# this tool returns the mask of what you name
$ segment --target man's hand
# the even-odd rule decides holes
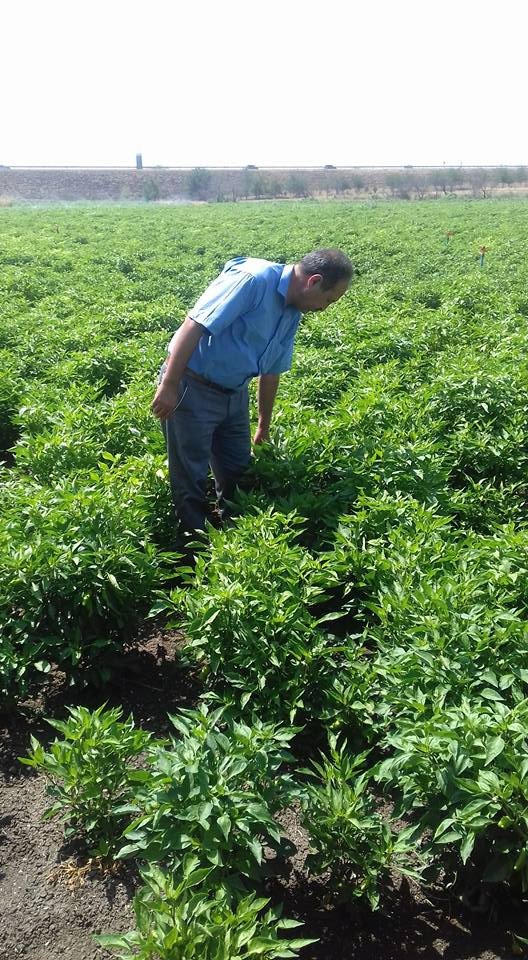
[[[258,425],[253,438],[253,445],[259,445],[266,442],[270,442],[270,437],[269,428],[265,428]]]
[[[272,417],[273,406],[279,383],[280,375],[270,374],[263,374],[259,377],[258,392],[258,419],[257,428],[253,440],[254,445],[258,445],[270,441],[270,428]]]
[[[153,401],[151,405],[151,409],[153,413],[158,419],[163,420],[167,419],[172,413],[178,402],[178,384],[168,383],[165,377],[158,388]]]

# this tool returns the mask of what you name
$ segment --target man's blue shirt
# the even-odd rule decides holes
[[[285,302],[293,267],[254,258],[237,257],[229,261],[220,275],[212,282],[189,312],[189,316],[203,327],[205,331],[191,357],[188,366],[196,373],[213,382],[230,389],[240,389],[252,378],[264,374],[279,374],[291,368],[294,339],[301,315],[300,311]]]

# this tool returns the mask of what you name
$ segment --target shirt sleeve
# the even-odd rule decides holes
[[[293,358],[293,353],[294,343],[292,339],[280,356],[265,372],[274,375],[278,375],[291,369]]]
[[[234,320],[254,307],[257,299],[257,284],[255,278],[250,274],[237,271],[227,271],[219,275],[208,287],[189,312],[189,316],[196,322],[203,326],[210,334],[215,335],[219,334],[229,326]]]

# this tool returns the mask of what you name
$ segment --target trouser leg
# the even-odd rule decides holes
[[[215,429],[212,440],[211,466],[215,480],[215,486],[220,516],[224,519],[229,515],[229,503],[233,498],[236,488],[249,464],[251,455],[251,447],[248,390],[244,389],[230,396],[226,418]]]
[[[161,425],[166,438],[171,491],[175,508],[184,531],[204,530],[208,508],[206,490],[213,435],[216,427],[225,417],[227,398],[204,388],[190,379],[182,378],[180,386],[180,398],[174,413]]]

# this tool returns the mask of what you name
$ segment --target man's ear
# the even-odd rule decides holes
[[[322,275],[318,274],[313,274],[315,275],[310,275],[307,280],[307,287],[310,288],[315,285],[320,283],[323,279]]]

